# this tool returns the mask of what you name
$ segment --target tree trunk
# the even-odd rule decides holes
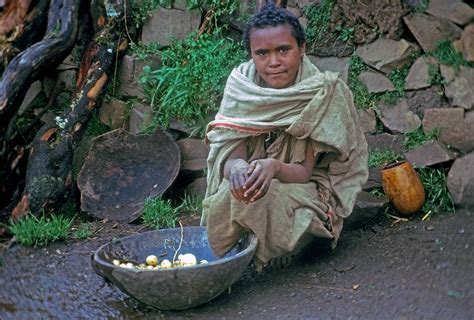
[[[72,177],[72,160],[74,150],[81,138],[85,128],[101,97],[108,79],[114,70],[114,62],[118,53],[126,48],[127,41],[121,39],[124,19],[123,9],[125,0],[103,0],[100,4],[94,3],[93,8],[102,8],[106,11],[98,15],[94,22],[98,28],[93,42],[91,42],[83,57],[80,67],[77,83],[77,92],[68,110],[51,122],[46,124],[38,131],[31,147],[28,164],[24,191],[19,202],[12,212],[12,218],[17,219],[29,212],[36,214],[56,208],[71,196],[74,185]],[[74,5],[79,5],[77,0]],[[72,0],[64,0],[68,3]]]

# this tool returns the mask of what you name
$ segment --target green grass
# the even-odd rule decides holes
[[[474,67],[474,62],[469,62],[465,60],[462,54],[454,49],[450,40],[444,39],[438,42],[436,48],[429,54],[436,58],[439,63],[442,64],[451,66],[458,70],[460,66]]]
[[[446,181],[447,179],[447,173],[445,169],[441,168],[431,168],[427,167],[425,168],[418,168],[416,170],[420,177],[424,186],[426,198],[425,204],[422,209],[422,212],[427,213],[431,211],[434,212],[454,212],[454,203],[447,187]]]
[[[429,141],[434,140],[438,140],[440,132],[440,130],[438,129],[434,129],[429,132],[426,135],[421,127],[416,130],[412,132],[408,133],[405,134],[405,137],[404,146],[406,150],[407,151],[411,150]]]
[[[54,214],[48,217],[43,216],[39,218],[32,215],[29,215],[16,222],[10,221],[9,229],[19,243],[27,246],[31,246],[35,247],[40,246],[46,246],[51,242],[66,239],[74,218],[69,218],[59,215],[54,215]]]
[[[170,200],[164,200],[158,197],[159,198],[147,198],[145,201],[143,212],[141,217],[144,225],[155,229],[166,228],[172,228],[176,226],[178,211],[172,204]]]
[[[197,212],[201,213],[202,211],[202,203],[203,197],[195,196],[193,196],[185,194],[180,205],[176,209],[180,211],[191,212]]]
[[[93,113],[93,114],[87,125],[86,132],[84,133],[88,136],[92,137],[96,137],[110,131],[110,127],[106,125],[101,122],[97,113]]]
[[[386,149],[382,150],[377,150],[369,151],[368,164],[369,168],[376,168],[384,166],[389,164],[394,163],[403,159],[402,155],[395,152],[396,151]]]

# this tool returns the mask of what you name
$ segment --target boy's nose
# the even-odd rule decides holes
[[[270,59],[269,66],[271,67],[275,67],[280,65],[280,61],[277,54],[274,53],[270,55]]]

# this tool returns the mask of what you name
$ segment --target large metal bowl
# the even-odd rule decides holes
[[[142,270],[137,268],[129,269],[114,265],[111,260],[115,259],[145,262],[147,255],[156,255],[161,260],[165,259],[172,260],[180,243],[181,235],[181,228],[156,230],[126,237],[116,240],[102,246],[93,254],[91,264],[96,273],[108,279],[122,291],[144,303],[163,310],[182,310],[197,306],[213,299],[229,288],[231,284],[238,280],[250,262],[256,249],[257,243],[257,238],[250,234],[243,237],[234,248],[221,258],[216,257],[209,246],[206,227],[184,227],[182,241],[178,254],[191,253],[197,257],[198,261],[203,259],[209,262],[189,267],[179,267],[170,269]]]

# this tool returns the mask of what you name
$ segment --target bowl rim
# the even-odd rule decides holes
[[[99,252],[103,250],[106,246],[111,244],[112,240],[102,245],[97,249],[95,251],[93,255],[93,260],[98,264],[102,264],[107,267],[111,267],[116,270],[136,272],[174,272],[178,270],[190,270],[212,266],[234,260],[248,254],[251,250],[255,253],[258,241],[258,238],[252,233],[250,232],[245,235],[241,237],[250,236],[249,245],[243,250],[234,255],[227,257],[223,258],[219,258],[213,261],[201,264],[197,264],[193,266],[181,266],[169,268],[149,269],[128,268],[124,268],[119,266],[114,265],[112,261],[106,260],[99,256]],[[118,240],[122,240],[135,237],[146,234],[159,232],[163,230],[180,230],[181,228],[168,228],[166,229],[162,229],[147,231],[145,232],[118,238]],[[206,226],[186,226],[182,228],[192,229],[206,229]]]

